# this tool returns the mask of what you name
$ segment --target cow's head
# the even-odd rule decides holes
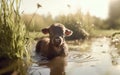
[[[64,25],[59,23],[54,23],[56,24],[52,24],[50,27],[42,29],[42,31],[44,34],[48,34],[49,32],[50,41],[53,45],[58,46],[62,45],[64,42],[64,38],[65,36],[69,36],[72,35],[73,32],[65,27]]]

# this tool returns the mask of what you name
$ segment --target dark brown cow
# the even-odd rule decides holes
[[[49,60],[57,56],[66,56],[68,52],[68,47],[66,43],[64,38],[65,36],[69,36],[72,35],[72,31],[64,27],[64,25],[59,23],[54,23],[56,24],[52,24],[50,27],[42,29],[42,31],[44,34],[48,34],[49,32],[49,38],[43,38],[39,40],[36,46],[36,53],[48,58]]]

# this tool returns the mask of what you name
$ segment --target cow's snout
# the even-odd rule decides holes
[[[53,42],[55,46],[60,46],[63,42],[63,38],[59,36],[60,37],[56,36],[58,37],[54,37]]]

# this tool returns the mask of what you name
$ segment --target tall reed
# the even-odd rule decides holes
[[[19,5],[20,1],[21,0],[0,0],[0,57],[5,56],[5,57],[14,58],[23,58],[23,55],[25,50],[26,44],[25,45],[26,39],[25,40],[26,31],[25,26],[21,19],[19,12],[20,4]]]
[[[13,60],[17,59],[17,60],[21,59],[19,60],[23,59],[21,60],[25,59],[25,56],[28,56],[28,52],[26,46],[27,46],[26,41],[27,41],[26,38],[26,29],[24,23],[22,21],[19,10],[20,8],[20,4],[21,0],[0,0],[0,59],[2,58],[6,58],[3,60],[8,59]],[[17,67],[22,67],[18,65]],[[1,70],[0,72],[2,72]]]

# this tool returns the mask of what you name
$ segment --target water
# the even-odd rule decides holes
[[[57,57],[50,61],[47,60],[47,58],[40,56],[36,55],[34,51],[35,48],[35,44],[33,44],[31,55],[32,61],[31,67],[30,65],[27,71],[27,74],[20,74],[23,75],[120,75],[120,58],[118,57],[117,50],[119,49],[114,47],[116,46],[112,45],[111,44],[111,39],[104,37],[100,38],[95,38],[91,40],[90,39],[91,43],[89,50],[84,51],[80,51],[81,45],[77,46],[73,46],[76,48],[70,48],[74,50],[70,50],[69,55],[66,57]],[[7,61],[9,60],[6,60],[6,62],[0,62],[0,69],[2,65],[2,64],[6,66],[5,69],[0,70],[0,75],[2,75],[3,72],[7,72],[5,75],[10,75],[10,73],[11,71],[11,75],[19,75],[18,74],[16,71],[16,66],[17,68],[21,66],[22,71],[20,72],[26,73],[26,69],[25,67],[26,65],[21,62],[24,62],[20,60],[16,61],[12,61],[12,64]],[[5,61],[5,59],[3,60]],[[15,68],[15,72],[14,70]],[[21,63],[23,64],[20,64]],[[8,72],[7,71],[10,71]]]
[[[113,59],[112,55],[111,57],[111,52],[114,53],[112,52],[116,49],[115,47],[111,45],[110,39],[105,37],[101,37],[103,38],[95,38],[90,41],[92,42],[90,46],[91,46],[89,50],[89,52],[80,52],[78,48],[78,50],[71,50],[69,53],[68,57],[57,57],[50,61],[46,60],[47,59],[41,56],[37,56],[34,51],[33,53],[32,51],[31,55],[32,54],[31,58],[32,56],[32,62],[33,62],[31,66],[30,65],[28,71],[27,69],[28,74],[26,75],[120,75],[120,65],[119,61],[117,65],[113,65],[113,60],[114,60],[120,61],[120,59],[118,58]],[[34,44],[33,50],[35,49],[35,45]],[[16,75],[18,74],[13,74]]]

